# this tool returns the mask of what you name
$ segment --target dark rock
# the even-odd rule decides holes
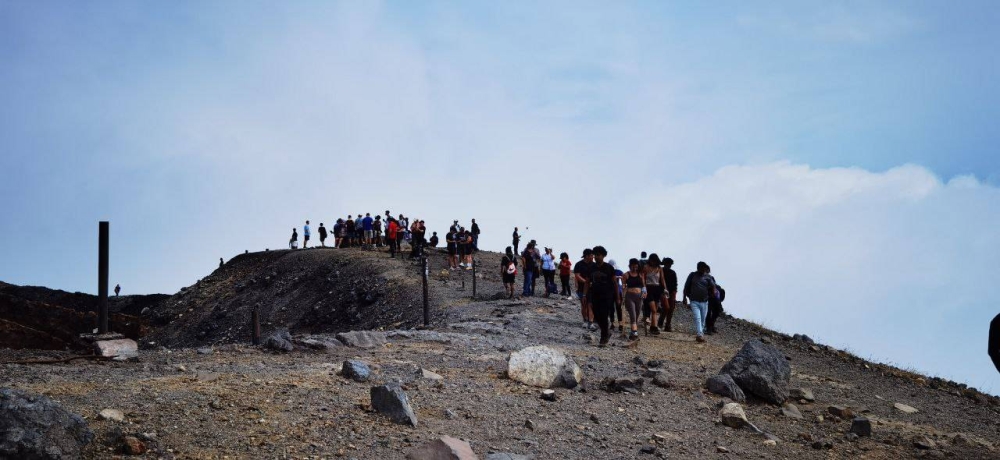
[[[344,378],[348,378],[357,382],[364,382],[368,381],[371,373],[369,366],[364,362],[357,360],[348,360],[343,363],[341,374]]]
[[[604,379],[602,382],[602,386],[606,391],[613,392],[626,392],[635,394],[641,392],[643,387],[644,381],[641,377],[629,377],[613,378],[609,377]]]
[[[809,336],[802,334],[794,334],[793,336],[793,340],[795,340],[803,342],[807,344],[811,345],[815,344],[814,340],[809,337]]]
[[[772,346],[764,344],[759,339],[752,339],[744,344],[737,354],[721,369],[720,374],[728,374],[743,391],[771,403],[781,405],[789,396],[788,388],[791,372],[790,367],[782,353]]]
[[[540,395],[541,399],[552,402],[556,401],[559,398],[555,390],[549,389],[544,389]]]
[[[0,389],[0,458],[23,459],[76,459],[82,456],[81,449],[95,438],[83,418],[67,411],[45,396],[28,394],[20,390]]]
[[[639,366],[643,366],[646,365],[646,359],[641,356],[636,355],[632,360],[633,364],[635,364]]]
[[[140,455],[144,454],[147,450],[147,446],[141,441],[137,438],[132,436],[125,436],[122,441],[122,452],[127,455]]]
[[[640,449],[640,453],[647,454],[653,454],[657,451],[655,446],[645,446]]]
[[[710,392],[729,398],[737,402],[745,402],[745,395],[739,386],[733,381],[732,377],[727,374],[721,374],[708,378],[706,385]]]
[[[860,437],[870,437],[872,433],[871,422],[867,418],[863,417],[856,417],[852,420],[852,424],[849,432],[855,434]]]
[[[278,331],[271,335],[264,341],[263,346],[268,349],[284,352],[290,352],[294,350],[290,333],[287,331]]]
[[[406,394],[397,383],[392,383],[382,386],[372,387],[370,391],[372,409],[387,416],[396,423],[404,424],[408,424],[412,426],[417,426],[417,419],[410,405]]]
[[[913,439],[913,445],[917,448],[921,450],[929,450],[934,449],[938,446],[934,441],[929,438],[925,436],[919,436],[914,438]]]
[[[652,383],[659,387],[668,389],[673,388],[673,384],[668,378],[664,372],[659,373],[653,378]]]
[[[649,360],[645,365],[649,368],[659,368],[663,366],[664,362],[660,360]]]
[[[803,388],[794,388],[790,390],[789,395],[792,398],[798,400],[804,400],[808,402],[812,402],[816,400],[811,390]]]
[[[838,417],[842,419],[848,419],[853,417],[854,413],[852,409],[848,407],[844,406],[831,405],[827,408],[829,413]]]

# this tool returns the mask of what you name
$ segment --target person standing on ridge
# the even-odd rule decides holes
[[[116,284],[116,285],[114,289],[115,296],[118,297],[121,291],[120,284]]]
[[[355,221],[355,236],[357,240],[355,243],[358,246],[365,244],[365,238],[364,220],[359,212],[357,219]]]
[[[383,223],[380,216],[376,215],[374,219],[373,228],[374,226],[374,243],[376,247],[380,247],[384,244],[382,243],[383,239]]]
[[[534,243],[529,242],[526,248],[521,255],[522,261],[521,265],[524,275],[524,282],[522,296],[527,297],[534,295],[534,280],[535,272]]]
[[[1000,372],[1000,313],[992,321],[990,327],[988,346],[989,346],[989,354],[998,372]]]
[[[309,220],[305,221],[303,237],[303,249],[307,248],[310,237],[310,233]]]
[[[365,217],[362,221],[362,226],[364,234],[364,244],[368,245],[372,245],[373,240],[374,236],[374,219],[370,215],[370,213],[366,213]]]
[[[322,221],[318,229],[318,232],[321,243],[321,247],[325,247],[325,239],[327,239],[328,234],[326,229],[323,224]]]
[[[583,258],[575,264],[573,271],[577,285],[577,296],[580,300],[581,304],[581,311],[584,323],[583,328],[593,330],[597,327],[593,324],[594,316],[587,296],[586,285],[587,280],[594,266],[594,257],[592,249],[588,248],[583,251]]]
[[[395,259],[395,255],[398,250],[397,243],[397,235],[399,231],[399,227],[397,221],[390,216],[388,219],[387,236],[387,240],[389,247],[390,257]]]
[[[439,243],[439,237],[437,236],[437,232],[434,232],[429,240],[429,246],[433,248],[437,247]]]
[[[220,256],[220,259],[219,268],[222,268],[224,265],[223,257],[222,259]]]
[[[566,296],[570,301],[572,294],[570,284],[570,277],[572,270],[572,265],[566,252],[562,252],[560,255],[559,270],[561,286],[560,296]]]
[[[546,247],[544,249],[544,253],[541,257],[541,271],[544,277],[545,289],[544,297],[547,298],[551,295],[557,293],[557,288],[555,282],[556,263],[552,248]]]
[[[586,286],[593,314],[600,328],[600,338],[599,347],[606,347],[610,339],[609,314],[618,298],[618,290],[615,285],[615,269],[605,262],[607,251],[603,246],[597,246],[592,249],[596,260],[587,280]]]
[[[617,328],[619,332],[624,332],[623,303],[624,293],[622,283],[622,278],[624,274],[622,270],[620,270],[615,260],[608,260],[608,264],[615,270],[615,288],[618,292],[617,299],[612,310],[609,314],[609,319],[612,329]],[[617,322],[615,319],[617,313]]]
[[[355,238],[355,222],[350,214],[344,224],[345,232],[345,236],[343,244],[343,247],[348,247],[352,246],[353,241]]]
[[[513,260],[506,255],[503,255],[501,262],[501,277],[508,299],[514,299],[514,287],[517,271],[516,265],[514,264]]]
[[[697,342],[704,342],[705,340],[703,336],[708,307],[708,301],[711,295],[714,295],[715,287],[714,279],[710,275],[710,268],[706,263],[700,261],[697,265],[697,271],[690,273],[687,277],[683,291],[684,301],[685,305],[690,305],[694,318],[694,323],[696,338]]]
[[[473,250],[478,251],[478,240],[481,230],[474,218],[470,221],[472,222],[471,227],[472,241],[473,239],[472,246]]]
[[[674,262],[671,258],[668,257],[663,259],[662,263],[664,276],[665,276],[666,300],[664,303],[665,307],[659,319],[659,326],[662,331],[668,332],[672,332],[672,319],[676,305],[676,298],[678,287],[678,280],[676,272],[671,268]]]
[[[343,219],[338,218],[333,228],[334,243],[334,247],[338,248],[342,247],[344,235],[344,228]]]
[[[512,237],[512,243],[514,253],[517,254],[519,245],[520,237],[517,226],[516,228],[515,226]]]
[[[297,240],[298,242],[298,238],[297,229],[293,227],[293,232],[291,237],[289,241],[289,248],[292,249],[297,249],[298,245]]]
[[[458,269],[457,252],[458,249],[456,240],[457,236],[456,232],[450,230],[446,237],[446,241],[448,257],[448,262],[449,270],[454,270]]]

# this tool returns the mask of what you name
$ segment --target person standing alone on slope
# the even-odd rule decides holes
[[[310,237],[310,233],[309,220],[305,221],[303,237],[303,249],[307,248]]]
[[[517,227],[515,227],[512,236],[512,242],[513,250],[515,254],[518,254],[518,250],[520,238]]]
[[[704,342],[704,330],[710,296],[715,295],[715,282],[710,273],[710,267],[704,262],[698,262],[696,271],[689,274],[685,283],[683,294],[685,304],[689,304],[694,317],[694,325],[697,342]]]

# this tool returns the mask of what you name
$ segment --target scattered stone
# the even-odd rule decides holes
[[[263,344],[264,347],[275,351],[286,352],[290,352],[294,350],[290,333],[287,331],[277,331],[266,339]]]
[[[81,449],[95,437],[82,417],[67,411],[47,397],[39,395],[34,395],[17,390],[2,388],[0,392],[0,458],[76,459],[82,457]]]
[[[824,449],[832,449],[833,447],[833,443],[828,441],[816,441],[811,444],[813,449],[819,450]]]
[[[852,424],[849,432],[855,434],[860,437],[871,437],[872,433],[871,423],[870,420],[864,417],[856,417],[852,420]]]
[[[419,377],[425,379],[435,381],[443,381],[443,376],[429,370],[421,368],[419,372]]]
[[[729,450],[729,449],[723,446],[716,446],[716,449],[717,453],[723,453],[723,454],[731,452]]]
[[[894,403],[894,408],[904,413],[909,414],[913,414],[919,412],[919,410],[911,406],[905,404],[899,403]]]
[[[98,419],[105,420],[117,422],[122,422],[126,419],[122,411],[115,409],[105,409],[99,412]]]
[[[786,403],[781,407],[780,412],[783,415],[787,417],[799,420],[803,420],[803,417],[797,406],[791,403]]]
[[[444,411],[444,415],[446,419],[453,420],[457,418],[457,416],[453,411],[449,409],[445,409]]]
[[[800,400],[804,400],[810,402],[814,402],[815,398],[812,391],[808,389],[802,388],[794,388],[789,391],[790,398]]]
[[[720,410],[719,414],[723,424],[733,428],[740,428],[749,424],[745,413],[742,407],[739,403],[728,403]]]
[[[763,442],[763,445],[770,447],[773,447],[777,445],[777,441],[776,441],[772,439],[768,439]]]
[[[100,356],[112,358],[118,360],[129,359],[138,357],[138,347],[136,341],[129,339],[119,339],[115,340],[103,340],[94,342],[94,353]]]
[[[809,442],[813,441],[813,437],[810,433],[806,432],[800,432],[798,435],[799,439],[801,439],[804,441]]]
[[[783,354],[773,346],[764,344],[759,339],[750,339],[738,352],[721,370],[719,374],[728,374],[743,391],[756,396],[768,402],[778,405],[782,404],[789,396],[788,385],[791,374],[791,369]]]
[[[445,436],[425,444],[411,451],[407,454],[406,458],[410,460],[479,460],[470,445],[466,442],[449,436]]]
[[[123,440],[122,452],[127,455],[141,455],[147,452],[147,446],[141,441],[137,438],[132,436],[125,436]]]
[[[925,436],[918,436],[913,438],[913,445],[917,448],[923,450],[929,450],[934,449],[938,446],[934,441],[929,438]]]
[[[816,423],[820,423],[824,422],[825,419],[823,415],[816,415],[815,418]]]
[[[528,419],[525,422],[524,426],[528,429],[534,431],[535,429],[535,424],[532,420]]]
[[[850,432],[845,435],[845,438],[850,442],[855,442],[861,438],[858,434],[851,432]]]
[[[656,448],[657,447],[648,445],[643,447],[639,451],[644,454],[649,454],[651,455],[656,453]]]
[[[484,460],[531,460],[532,457],[524,455],[509,453],[488,453]]]
[[[341,374],[344,377],[359,382],[365,382],[369,380],[371,371],[367,364],[359,360],[346,360],[343,364]]]
[[[636,355],[632,360],[633,364],[635,364],[639,366],[645,366],[646,364],[646,359],[641,356]]]
[[[359,348],[373,348],[383,346],[386,342],[386,338],[384,333],[375,331],[353,331],[336,334],[336,339],[348,347]]]
[[[214,409],[219,410],[224,408],[224,407],[221,401],[217,399],[211,401],[209,405],[212,409]]]
[[[727,397],[736,402],[745,402],[746,398],[741,388],[735,383],[730,375],[726,374],[720,374],[711,377],[707,380],[706,385],[709,391],[715,394]]]
[[[212,354],[214,350],[210,347],[202,347],[197,349],[197,353],[203,355],[210,355]]]
[[[607,377],[602,382],[602,388],[609,392],[625,392],[635,394],[641,393],[644,383],[643,377],[625,377],[615,378]]]
[[[660,360],[654,360],[656,359],[652,360],[649,360],[645,365],[649,368],[661,368],[664,364],[664,362]]]
[[[673,384],[668,378],[665,373],[659,373],[653,378],[652,383],[657,386],[663,388],[670,389],[668,388],[673,388]]]
[[[835,405],[832,405],[827,408],[829,413],[838,417],[842,419],[848,419],[853,417],[854,413],[852,409],[848,407]]]
[[[389,417],[392,421],[402,424],[408,424],[412,426],[417,426],[417,418],[411,407],[407,396],[398,383],[390,383],[390,384],[374,387],[370,389],[371,404],[372,408],[378,412]]]
[[[540,395],[541,399],[553,402],[557,400],[558,396],[555,390],[549,389],[542,390]]]
[[[597,415],[592,413],[591,415],[590,413],[590,419],[593,423],[598,424],[600,424],[600,420],[598,416]]]
[[[564,387],[572,389],[579,385],[583,378],[583,372],[575,362],[561,351],[545,346],[532,346],[514,352],[509,356],[507,374],[509,378],[530,385],[543,388]]]
[[[803,342],[811,345],[815,343],[813,339],[812,339],[808,336],[804,334],[794,334],[793,336],[793,340],[795,340]]]

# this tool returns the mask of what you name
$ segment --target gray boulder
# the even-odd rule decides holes
[[[709,378],[706,383],[708,390],[713,393],[722,396],[727,397],[736,402],[744,403],[746,399],[745,395],[741,388],[737,385],[730,375],[726,374],[720,374]]]
[[[67,411],[45,396],[35,395],[12,389],[0,389],[0,458],[21,459],[76,459],[81,457],[81,449],[94,439],[94,435],[89,429],[83,418]]]
[[[409,460],[478,460],[478,458],[468,443],[459,439],[448,436],[443,437],[427,443],[409,452],[406,457]]]
[[[516,454],[512,453],[500,452],[502,453],[490,453],[486,455],[485,460],[531,460],[534,458],[532,456]]]
[[[788,388],[791,372],[790,366],[782,353],[773,346],[764,344],[758,339],[750,339],[739,351],[721,370],[719,374],[727,374],[745,393],[750,394],[770,403],[780,405],[788,398],[789,394]]]
[[[335,338],[348,347],[359,348],[373,348],[383,346],[386,342],[386,338],[385,333],[374,331],[350,331],[352,332],[338,333]]]
[[[357,360],[348,360],[343,363],[341,374],[344,377],[359,382],[367,382],[371,373],[369,366],[364,362]]]
[[[290,333],[287,331],[277,331],[266,339],[263,344],[264,347],[272,350],[284,352],[290,352],[294,350]]]
[[[626,377],[614,378],[608,377],[603,380],[601,385],[607,392],[624,392],[634,394],[641,393],[644,385],[644,379],[640,377]]]
[[[417,418],[412,408],[409,403],[407,396],[398,383],[389,383],[389,384],[370,388],[371,406],[378,412],[389,417],[393,421],[397,423],[410,425],[416,427],[418,422]]]
[[[574,388],[582,382],[583,374],[579,366],[570,358],[560,351],[546,346],[532,346],[512,353],[509,357],[507,373],[508,377],[519,382],[538,387],[545,388],[559,387]]]

